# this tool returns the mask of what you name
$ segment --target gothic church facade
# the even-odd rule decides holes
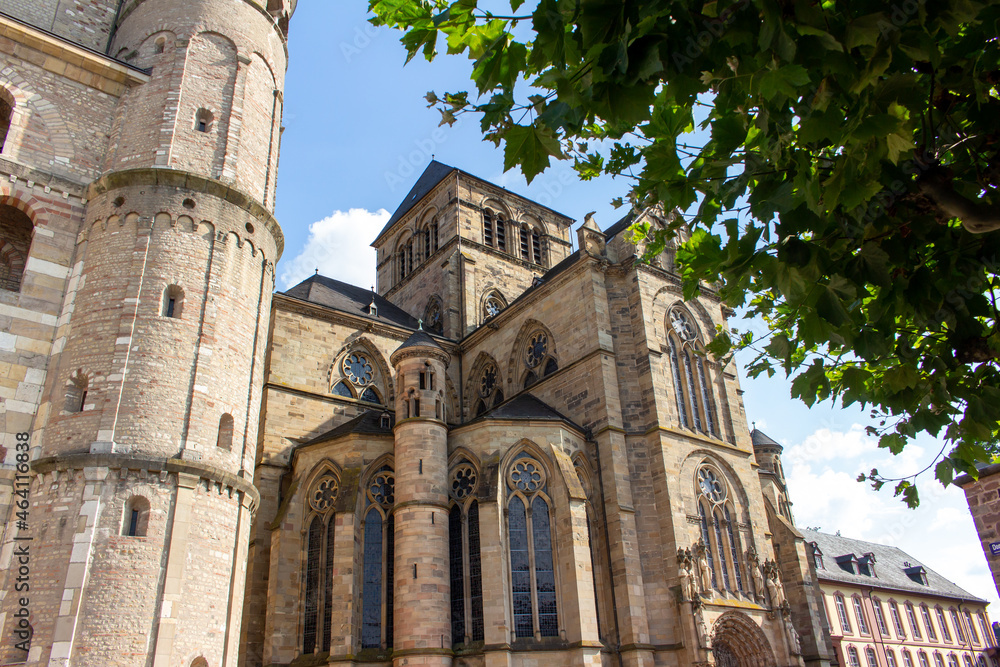
[[[573,233],[574,220],[460,170],[432,161],[375,241],[378,283],[372,291],[317,275],[282,293],[274,293],[274,268],[284,242],[273,212],[288,22],[295,4],[287,0],[96,0],[89,2],[3,0],[0,5],[0,124],[7,128],[0,154],[0,206],[3,429],[0,509],[5,515],[0,553],[0,664],[188,667],[315,665],[816,665],[830,664],[829,633],[805,545],[792,523],[777,443],[747,427],[735,365],[715,362],[702,346],[730,314],[709,289],[685,302],[670,248],[648,265],[626,230],[635,221],[664,224],[655,210],[628,216],[603,232],[590,217]],[[30,546],[31,599],[18,594],[19,559]]]

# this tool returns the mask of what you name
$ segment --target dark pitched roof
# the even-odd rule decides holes
[[[304,443],[299,446],[307,446],[312,444],[329,440],[349,434],[384,435],[392,435],[392,430],[395,420],[391,412],[380,410],[370,410]],[[383,414],[389,414],[389,428],[383,428],[381,424],[381,418]]]
[[[840,582],[861,586],[878,587],[920,594],[954,598],[970,601],[985,602],[985,600],[971,594],[896,547],[828,534],[801,528],[801,533],[806,542],[815,542],[823,555],[824,568],[816,569],[820,580]],[[875,577],[847,572],[838,566],[835,559],[840,556],[851,554],[860,557],[868,552],[875,555]],[[924,568],[928,582],[926,586],[911,580],[904,570],[918,565]]]
[[[612,238],[626,229],[633,223],[636,217],[636,213],[634,211],[627,214],[606,230],[604,232],[606,240],[611,240]]]
[[[422,329],[418,329],[401,345],[397,349],[396,351],[407,348],[421,346],[442,349],[438,343],[425,331]]]
[[[460,169],[432,160],[382,229],[372,243],[372,247],[425,196],[446,178],[451,172],[456,172],[494,186],[499,187],[480,177]],[[514,195],[528,201],[573,223],[571,217],[518,194],[510,192]],[[500,188],[509,193],[506,188]]]
[[[373,246],[417,203],[452,172],[457,170],[436,160],[432,160],[399,205],[389,220],[372,243]]]
[[[760,446],[766,446],[782,448],[780,444],[758,429],[754,428],[750,433],[753,446],[757,447]]]
[[[529,420],[560,421],[583,433],[584,429],[567,417],[530,393],[523,393],[475,418],[472,422],[497,419],[504,420]]]
[[[362,288],[316,274],[283,293],[284,295],[373,320],[392,324],[411,329],[416,329],[419,321],[378,294],[374,295],[371,290]],[[373,298],[377,309],[377,315],[371,315],[368,308]]]

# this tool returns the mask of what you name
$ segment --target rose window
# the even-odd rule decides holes
[[[363,386],[372,382],[373,376],[373,367],[366,357],[360,354],[350,354],[343,360],[343,371],[350,381],[356,385]]]
[[[451,487],[450,492],[453,497],[460,500],[469,497],[475,490],[477,485],[478,479],[476,471],[471,464],[465,463],[456,467],[452,475]]]
[[[480,382],[480,392],[481,396],[486,397],[490,395],[496,387],[497,377],[497,369],[492,363],[483,370]]]
[[[390,471],[384,471],[377,474],[369,486],[369,496],[373,502],[383,505],[392,505],[394,502],[394,473]]]
[[[541,467],[536,461],[529,459],[520,459],[513,464],[510,474],[509,483],[515,488],[525,493],[531,493],[540,489],[544,484],[545,479],[543,471]]]
[[[547,336],[543,333],[539,332],[533,336],[528,346],[526,358],[526,362],[529,367],[536,367],[542,360],[545,356],[547,351]]]
[[[336,478],[329,476],[325,476],[319,481],[310,497],[310,504],[315,511],[324,512],[332,506],[337,496],[339,490],[339,486]]]
[[[685,313],[677,308],[670,311],[669,318],[673,328],[682,341],[687,342],[694,341],[698,335],[694,326],[690,321]]]
[[[698,472],[698,484],[702,494],[714,503],[719,503],[726,499],[726,487],[713,469],[707,466],[702,466]]]

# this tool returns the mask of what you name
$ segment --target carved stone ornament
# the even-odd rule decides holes
[[[529,494],[539,490],[545,485],[545,475],[544,470],[541,465],[533,459],[527,458],[522,458],[515,461],[511,468],[507,481],[511,488],[516,489],[526,494]]]
[[[331,474],[325,474],[317,480],[309,494],[309,504],[316,512],[325,512],[333,506],[339,491],[339,481]]]
[[[458,500],[462,500],[471,496],[475,491],[478,485],[478,476],[475,468],[470,463],[462,463],[455,467],[452,472],[449,492],[452,497]]]

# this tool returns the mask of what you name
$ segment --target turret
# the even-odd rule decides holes
[[[447,428],[444,411],[445,372],[449,356],[425,331],[419,330],[392,354],[390,360],[396,372],[396,425],[394,430],[395,490],[395,514],[394,665],[451,665],[450,650],[452,644],[450,618],[449,533]]]
[[[283,251],[282,231],[272,216],[285,66],[287,20],[293,8],[287,0],[122,0],[110,36],[108,54],[148,71],[149,80],[126,91],[117,108],[101,176],[87,189],[84,227],[78,236],[73,272],[60,321],[64,326],[51,361],[32,454],[34,470],[32,535],[44,561],[43,576],[32,582],[33,648],[28,664],[66,665],[236,665],[251,514],[260,500],[252,481],[274,265]]]
[[[760,468],[761,486],[766,498],[770,501],[776,512],[790,523],[794,524],[786,483],[781,461],[782,446],[758,429],[754,428],[751,433],[751,438],[754,448],[755,458]]]

